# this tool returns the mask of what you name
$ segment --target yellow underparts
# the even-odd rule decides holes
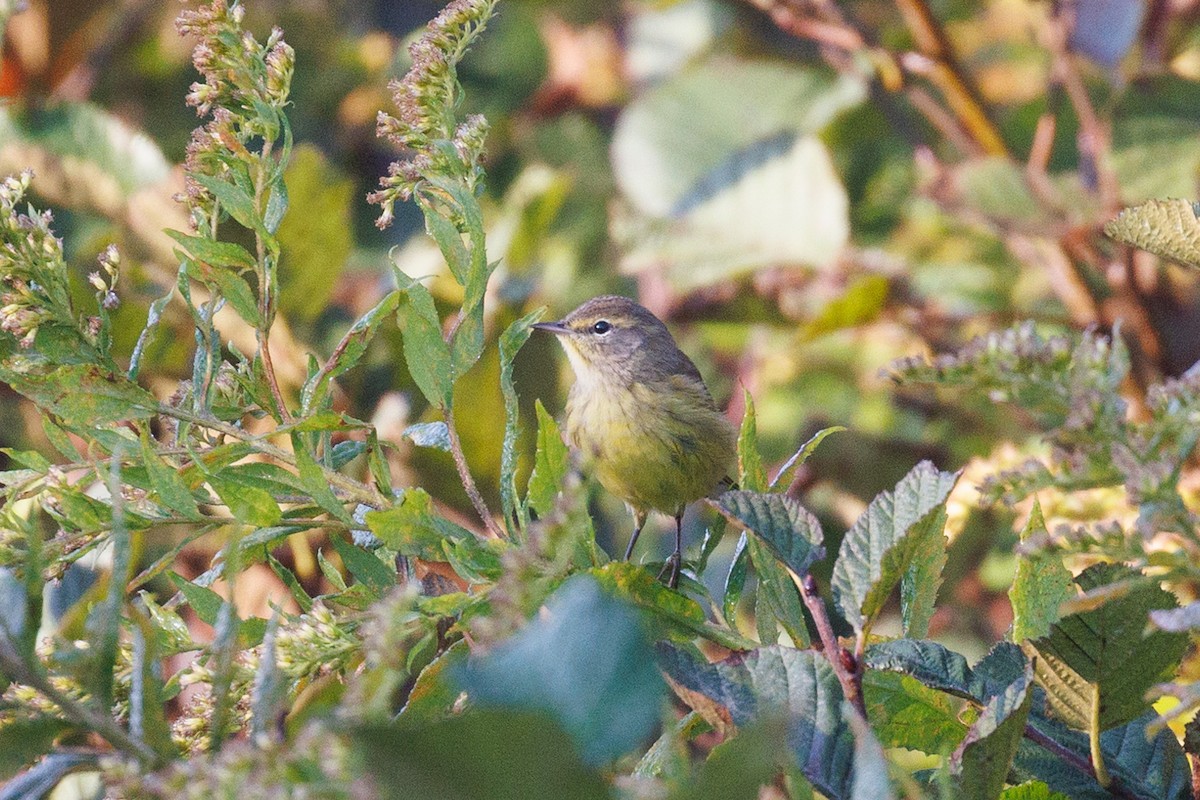
[[[577,386],[567,405],[567,433],[570,441],[581,453],[603,487],[639,512],[656,510],[675,515],[689,503],[707,495],[728,472],[734,450],[734,437],[731,427],[715,408],[703,388],[685,376],[673,375],[658,387],[637,383],[619,387]]]

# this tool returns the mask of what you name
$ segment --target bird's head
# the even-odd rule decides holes
[[[643,377],[654,372],[660,366],[673,363],[678,349],[667,327],[646,308],[626,297],[610,295],[589,299],[558,322],[534,324],[534,328],[555,334],[564,348],[578,380],[587,382],[604,378],[623,377]]]

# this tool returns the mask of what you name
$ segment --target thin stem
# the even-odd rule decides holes
[[[1023,733],[1024,737],[1046,750],[1063,762],[1078,771],[1099,780],[1091,762],[1086,758],[1052,737],[1037,729],[1034,725],[1027,723]],[[1114,779],[1105,787],[1108,792],[1118,797],[1133,800],[1136,796],[1128,791],[1119,780]]]
[[[469,498],[486,527],[486,531],[489,536],[496,538],[504,538],[504,533],[496,522],[491,512],[478,489],[468,466],[456,428],[452,408],[446,407],[443,411],[451,447],[451,451],[460,479]]]
[[[286,423],[291,422],[291,417],[281,392],[276,376],[269,344],[270,329],[273,323],[275,309],[274,294],[276,290],[267,261],[266,245],[262,234],[256,231],[255,235],[257,260],[259,269],[259,306],[260,326],[256,330],[256,337],[267,383],[281,419]],[[266,138],[257,163],[258,171],[255,187],[255,210],[261,212],[266,180],[266,173],[274,143],[272,139]]]
[[[839,644],[814,578],[807,573],[802,579],[789,569],[789,573],[799,589],[803,601],[815,623],[822,643],[825,657],[830,663],[841,685],[844,696],[865,718],[867,713],[859,682],[861,678],[861,658],[855,658]],[[853,661],[852,665],[846,662]]]
[[[158,755],[147,744],[134,738],[127,732],[110,716],[99,713],[67,695],[52,685],[47,677],[31,667],[16,651],[7,635],[0,631],[0,669],[15,682],[35,689],[56,705],[71,720],[104,738],[115,748],[128,753],[144,763],[153,764],[158,761]]]

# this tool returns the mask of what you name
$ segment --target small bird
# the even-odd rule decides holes
[[[651,509],[673,515],[676,523],[675,551],[671,557],[669,586],[676,589],[682,561],[682,518],[686,505],[706,495],[727,476],[734,455],[736,435],[733,427],[716,406],[694,363],[679,349],[666,326],[647,309],[627,297],[609,295],[588,300],[558,322],[534,324],[534,328],[555,334],[566,352],[576,378],[566,405],[566,430],[569,443],[579,451],[605,489],[625,501],[634,515],[635,525],[624,558],[629,559]]]

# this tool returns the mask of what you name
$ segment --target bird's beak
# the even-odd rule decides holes
[[[568,333],[570,329],[561,322],[546,322],[544,323],[536,323],[531,326],[532,328],[552,333],[558,335]]]

